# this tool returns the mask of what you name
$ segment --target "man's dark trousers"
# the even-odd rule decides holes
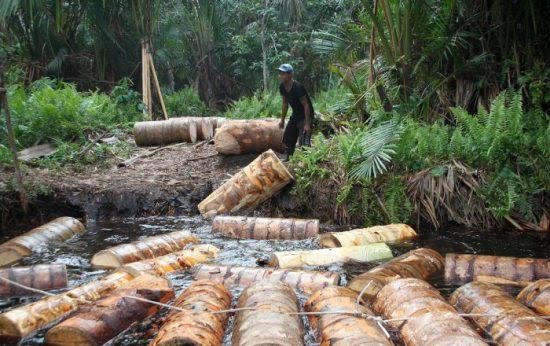
[[[310,146],[311,140],[311,131],[304,133],[304,129],[305,119],[297,120],[297,118],[292,115],[286,126],[282,140],[286,150],[286,155],[291,156],[294,152],[296,147],[296,143],[299,142],[299,146]]]

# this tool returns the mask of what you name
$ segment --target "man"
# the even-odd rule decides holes
[[[312,102],[306,90],[302,84],[293,79],[294,68],[289,64],[282,64],[278,69],[280,83],[279,90],[282,96],[282,115],[279,127],[284,129],[285,123],[285,119],[288,109],[289,103],[292,109],[292,114],[284,132],[283,139],[283,144],[285,148],[287,159],[294,153],[297,141],[299,141],[300,146],[310,146],[310,142],[312,129],[312,124],[314,113]]]

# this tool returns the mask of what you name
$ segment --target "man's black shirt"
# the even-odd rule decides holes
[[[313,120],[314,112],[313,106],[310,98],[304,86],[300,83],[294,80],[290,91],[286,90],[283,84],[280,84],[279,89],[281,95],[285,97],[288,103],[291,107],[293,112],[291,116],[296,118],[296,120],[305,120],[305,115],[304,108],[300,100],[303,96],[306,96],[310,108],[311,114],[311,120]]]

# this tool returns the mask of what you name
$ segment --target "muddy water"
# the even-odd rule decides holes
[[[65,263],[69,272],[70,288],[105,275],[105,271],[92,269],[89,264],[89,259],[98,251],[104,248],[150,236],[185,229],[192,231],[200,237],[204,243],[212,244],[220,248],[221,252],[216,262],[227,265],[255,266],[257,259],[265,258],[272,251],[299,249],[312,249],[317,247],[314,241],[309,240],[297,241],[267,241],[226,239],[211,233],[210,224],[198,216],[193,217],[158,217],[89,223],[87,233],[63,243],[52,244],[24,260],[23,265],[42,263]],[[392,248],[396,256],[413,248],[424,246],[430,247],[443,253],[456,252],[543,258],[550,257],[550,238],[528,233],[482,233],[457,227],[450,227],[442,231],[433,231],[421,230],[422,237],[418,241],[401,244]],[[132,327],[112,342],[117,345],[134,345],[147,344],[155,330],[152,326],[158,326],[167,311],[163,311],[158,315]],[[363,272],[378,264],[371,263],[367,265],[336,265],[321,269],[333,270],[342,273],[341,283],[345,283],[348,278],[358,273]],[[176,273],[170,277],[178,293],[189,285],[192,279],[190,273]],[[37,298],[19,298],[0,302],[0,310],[4,311],[12,307],[32,301]],[[22,343],[26,345],[40,345],[43,340],[43,332]],[[439,281],[435,283],[445,296],[454,289]],[[305,341],[309,346],[315,343],[310,330],[305,336]],[[225,337],[225,344],[229,346],[232,327],[230,318],[230,324]],[[237,288],[232,291],[235,297],[240,293]],[[306,297],[300,296],[301,303],[305,302]],[[8,239],[6,235],[1,241]]]

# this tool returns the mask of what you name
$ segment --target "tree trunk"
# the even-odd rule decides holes
[[[174,311],[168,316],[155,338],[150,345],[152,346],[185,345],[193,345],[200,346],[204,345],[217,346],[221,346],[223,341],[225,329],[229,315],[225,313],[214,314],[213,312],[229,309],[231,304],[231,294],[223,285],[207,280],[200,280],[192,283],[177,299],[174,305],[181,309],[190,310],[189,312],[183,311]],[[203,310],[200,314],[196,310]]]
[[[532,311],[518,302],[511,296],[494,285],[478,282],[472,282],[457,289],[450,297],[450,302],[459,310],[467,314],[474,314],[470,318],[482,329],[490,335],[500,345],[550,345],[550,322],[539,317]]]
[[[298,300],[293,290],[287,285],[279,282],[261,281],[250,286],[243,291],[237,302],[237,308],[252,308],[256,310],[239,311],[235,316],[232,345],[236,346],[245,345],[251,345],[261,343],[267,345],[292,346],[303,345],[303,328],[301,318],[296,315],[290,315],[299,311]]]
[[[28,267],[13,267],[4,269],[0,269],[0,278],[4,278],[19,284],[29,287],[45,291],[63,288],[67,288],[67,274],[65,264],[52,264],[50,265],[36,265]],[[0,297],[32,296],[38,294],[35,292],[0,279]]]
[[[216,216],[212,224],[212,231],[219,233],[227,237],[241,239],[276,239],[295,240],[312,238],[318,235],[319,229],[319,220],[308,219],[288,219],[251,217],[229,216]]]
[[[517,299],[519,301],[539,314],[543,316],[550,316],[550,279],[542,279],[532,283],[526,287],[518,294]]]
[[[336,248],[312,250],[275,252],[270,256],[269,265],[280,268],[294,268],[306,266],[322,266],[337,263],[355,262],[364,263],[393,257],[391,250],[385,243],[375,243],[370,245]]]
[[[217,123],[217,117],[190,117],[188,118],[195,122],[197,130],[197,140],[209,140],[213,138]]]
[[[388,319],[397,319],[398,321],[389,323],[399,331],[406,345],[428,345],[432,346],[455,345],[487,345],[482,339],[445,299],[441,295],[436,289],[424,281],[414,278],[407,278],[393,281],[380,290],[373,305],[374,311]]]
[[[362,245],[380,242],[394,242],[412,239],[418,237],[417,233],[409,226],[404,224],[389,224],[391,225],[368,227],[370,228],[357,229],[345,232],[337,232],[327,233],[320,235],[319,240],[321,246],[330,248],[337,247],[342,247]]]
[[[307,294],[310,294],[325,287],[333,285],[338,285],[340,277],[339,273],[333,272],[310,271],[290,270],[279,270],[271,268],[253,267],[240,267],[202,264],[194,274],[194,280],[206,279],[215,281],[223,284],[229,287],[235,286],[242,287],[246,287],[256,282],[264,280],[279,281],[284,283]]]
[[[267,0],[264,3],[264,13],[262,14],[261,25],[261,38],[262,60],[262,67],[263,85],[263,89],[264,93],[267,93],[269,88],[268,79],[269,81],[269,73],[267,61],[267,42],[266,36],[267,16],[267,12],[266,12],[269,7],[269,1]]]
[[[416,278],[425,280],[439,274],[443,271],[444,261],[443,257],[435,251],[427,248],[420,248],[408,252],[398,257],[380,265],[366,272],[355,277],[348,283],[348,287],[357,292],[361,292],[362,301],[371,301],[382,288],[387,284],[399,278]]]
[[[49,330],[45,337],[45,343],[49,345],[88,345],[92,346],[104,344],[131,326],[134,322],[138,322],[155,313],[159,310],[158,306],[148,302],[130,298],[135,297],[162,303],[166,303],[174,297],[174,290],[169,280],[150,275],[141,275],[114,291],[109,296],[79,310],[76,314]]]
[[[197,126],[196,122],[188,118],[172,118],[168,120],[156,121],[135,122],[133,130],[134,138],[137,146],[150,146],[163,145],[180,142],[193,143],[197,141]]]
[[[213,217],[217,214],[249,210],[266,200],[292,181],[292,176],[284,165],[272,150],[270,150],[262,154],[247,166],[233,176],[198,205],[198,209],[204,217]]]
[[[262,120],[234,121],[228,122],[218,129],[214,138],[215,148],[220,154],[229,155],[239,155],[251,153],[261,153],[269,149],[282,153],[284,151],[282,142],[283,130],[279,126],[279,121],[271,119],[260,119]]]
[[[187,244],[199,242],[199,238],[187,231],[177,231],[171,233],[150,237],[127,244],[122,244],[117,246],[102,250],[95,254],[91,259],[91,263],[94,268],[117,268],[128,263],[149,259],[164,255],[184,249]]]

